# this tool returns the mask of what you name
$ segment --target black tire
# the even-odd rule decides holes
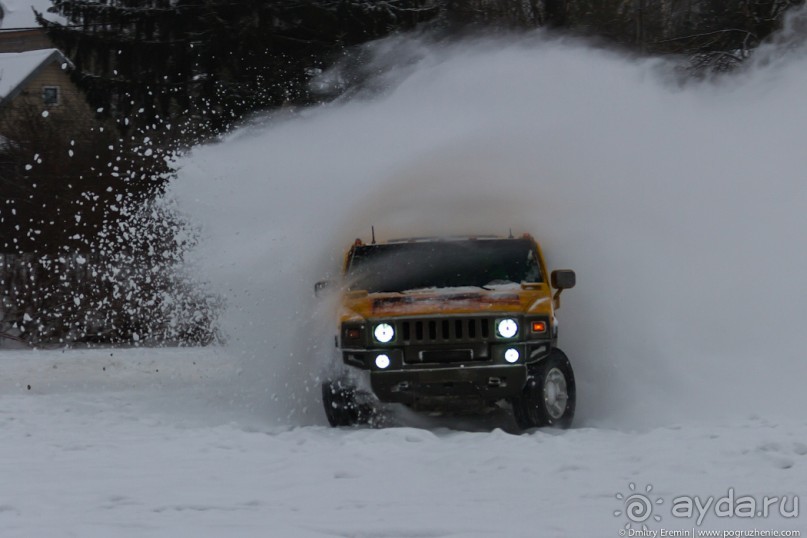
[[[329,423],[333,427],[350,426],[369,423],[375,414],[373,407],[367,403],[360,402],[357,396],[359,394],[355,387],[343,380],[335,380],[322,383],[322,397],[325,413]]]
[[[571,426],[574,417],[576,402],[576,388],[573,370],[569,361],[565,354],[558,349],[554,349],[548,357],[534,365],[529,365],[529,377],[521,396],[512,402],[513,414],[517,425],[523,430],[532,428],[549,426],[561,428],[567,428]]]

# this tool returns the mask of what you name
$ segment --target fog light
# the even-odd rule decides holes
[[[520,354],[518,350],[514,348],[510,348],[505,351],[504,356],[506,361],[510,363],[515,363],[519,360]]]
[[[375,362],[376,366],[380,369],[387,369],[390,365],[390,358],[385,354],[381,354],[376,357]]]

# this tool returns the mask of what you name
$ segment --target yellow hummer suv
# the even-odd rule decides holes
[[[322,396],[326,415],[331,426],[344,426],[371,421],[378,401],[401,403],[418,410],[474,410],[510,403],[517,425],[523,429],[546,426],[569,427],[575,413],[575,378],[568,357],[557,347],[558,327],[556,316],[561,290],[575,286],[575,272],[560,269],[548,274],[540,247],[530,235],[519,237],[416,238],[368,244],[357,239],[346,254],[342,286],[337,345],[342,355],[342,373],[323,383]],[[359,387],[359,375],[348,375],[350,369],[365,374],[365,388]],[[318,291],[328,284],[323,282],[316,285]]]

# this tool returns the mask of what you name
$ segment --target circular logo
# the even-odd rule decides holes
[[[614,511],[614,517],[625,516],[627,520],[625,528],[630,529],[633,524],[641,525],[642,529],[647,529],[645,522],[652,518],[656,522],[661,521],[662,517],[657,514],[653,514],[654,506],[664,503],[662,498],[651,499],[651,493],[654,487],[649,484],[644,488],[644,492],[638,492],[635,483],[629,483],[630,492],[625,494],[618,492],[615,496],[618,500],[622,501],[622,509]]]
[[[634,494],[625,498],[625,513],[627,518],[631,521],[637,523],[641,523],[647,520],[652,515],[653,505],[650,499],[646,496],[642,494]]]

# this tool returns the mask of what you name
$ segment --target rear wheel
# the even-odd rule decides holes
[[[518,426],[522,429],[549,426],[568,428],[572,423],[575,411],[576,397],[576,388],[573,370],[567,356],[561,351],[555,348],[549,357],[530,367],[530,375],[521,396],[512,402],[514,417]]]
[[[352,385],[344,380],[335,380],[322,383],[322,399],[326,416],[330,425],[336,427],[370,423],[375,415],[375,410],[371,403],[363,401],[368,398],[362,398],[361,393]]]

